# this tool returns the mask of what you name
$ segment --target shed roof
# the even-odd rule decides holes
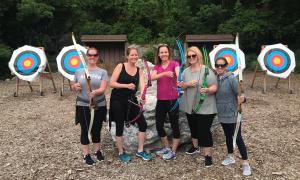
[[[234,36],[230,34],[216,34],[214,35],[208,34],[206,35],[186,35],[186,42],[230,42],[234,41]]]
[[[84,42],[126,42],[127,40],[127,36],[125,35],[82,35],[81,37],[81,41]]]

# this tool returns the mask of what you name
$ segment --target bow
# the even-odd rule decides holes
[[[209,74],[208,61],[208,57],[207,52],[205,47],[203,47],[203,50],[202,48],[204,55],[205,67],[205,71],[203,79],[201,88],[207,88],[207,78]],[[192,114],[195,114],[201,107],[204,101],[206,96],[205,97],[205,93],[201,93],[199,97],[199,100],[197,106],[192,109]],[[199,87],[197,84],[197,90],[196,95],[198,91],[198,87]],[[200,77],[200,74],[199,75]]]
[[[144,67],[146,67],[147,73],[147,84],[145,86],[141,95],[141,100],[145,100],[145,98],[147,91],[148,87],[151,87],[152,85],[150,70],[150,69],[146,60],[146,59],[143,60],[144,64]],[[141,104],[137,104],[130,100],[127,100],[134,105],[138,106],[139,108],[139,112],[136,117],[135,117],[131,120],[127,122],[126,123],[126,127],[129,127],[131,123],[132,123],[136,122],[143,113],[144,111],[144,107],[142,102],[139,103]],[[130,112],[130,109],[129,109],[127,114],[131,113]]]
[[[185,59],[184,52],[182,47],[181,42],[177,37],[176,39],[176,44],[179,50],[180,57],[181,61],[179,72],[177,79],[178,82],[181,82],[182,80],[182,74],[184,67],[185,63]],[[181,99],[182,96],[184,91],[183,91],[181,87],[178,86],[177,89],[178,94],[178,98],[177,98],[175,103],[171,109],[170,111],[172,112],[173,111],[179,106]]]
[[[236,142],[237,136],[240,126],[242,119],[242,109],[241,104],[238,104],[237,109],[237,120],[235,129],[233,139],[233,143],[235,149],[236,146]],[[238,84],[238,88],[237,93],[238,91],[238,96],[242,95],[241,94],[242,88],[243,75],[242,74],[241,61],[239,56],[237,53],[238,67],[238,78],[239,76]],[[238,33],[237,33],[235,41],[235,45],[239,48],[239,37]]]
[[[91,83],[91,78],[88,70],[86,65],[86,61],[77,43],[76,42],[73,31],[72,34],[72,40],[75,48],[80,58],[80,60],[84,68],[85,73],[85,77],[87,86],[87,90],[88,92],[92,92]],[[89,98],[89,102],[90,116],[90,123],[88,129],[88,138],[90,142],[92,142],[92,138],[91,131],[93,125],[94,117],[94,109],[93,100],[90,96]],[[87,121],[86,118],[85,120]]]

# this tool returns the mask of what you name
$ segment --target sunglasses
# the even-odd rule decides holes
[[[222,68],[226,67],[226,64],[215,64],[215,67],[218,68]]]
[[[158,44],[158,48],[163,47],[170,47],[166,44]]]
[[[96,53],[98,54],[87,54],[88,57],[96,57],[100,54]]]
[[[187,59],[196,58],[198,56],[195,54],[191,55],[187,55]]]

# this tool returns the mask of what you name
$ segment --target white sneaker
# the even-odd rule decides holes
[[[227,155],[224,160],[223,160],[221,164],[225,166],[235,163],[235,159],[234,159],[233,155]]]
[[[241,169],[244,176],[250,176],[251,174],[251,169],[249,164],[243,164]]]

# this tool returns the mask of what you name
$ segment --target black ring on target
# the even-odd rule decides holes
[[[70,49],[63,54],[61,62],[62,69],[67,73],[73,75],[74,75],[76,70],[80,68],[83,68],[83,66],[80,60],[80,58],[78,52],[74,49]]]
[[[283,50],[278,48],[274,48],[265,53],[264,58],[264,62],[267,69],[272,72],[278,74],[283,73],[289,69],[291,62],[290,56]]]
[[[215,62],[218,57],[224,57],[228,62],[227,71],[231,71],[233,72],[238,69],[238,65],[237,54],[235,49],[226,47],[227,48],[223,48],[218,51],[215,56]]]
[[[27,76],[27,75],[31,75],[37,72],[38,69],[41,63],[41,61],[40,57],[36,52],[28,50],[26,50],[17,55],[16,59],[15,57],[14,65],[16,72],[20,73],[19,74]]]

